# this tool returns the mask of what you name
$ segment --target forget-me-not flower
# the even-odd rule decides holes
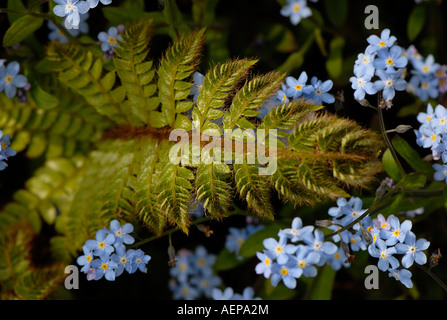
[[[382,239],[378,239],[375,243],[368,245],[368,252],[372,257],[379,258],[378,265],[379,270],[384,271],[388,270],[391,264],[391,269],[396,269],[399,265],[399,261],[392,255],[396,253],[396,247],[388,247]]]
[[[57,4],[53,9],[54,14],[60,17],[66,17],[66,22],[72,26],[75,27],[79,26],[81,20],[80,15],[87,13],[90,8],[86,1],[70,0],[54,0]]]
[[[27,78],[23,75],[19,75],[20,66],[17,61],[11,61],[6,67],[3,65],[0,66],[0,92],[4,90],[8,98],[13,98],[17,92],[17,88],[23,88],[28,84]]]
[[[305,0],[288,0],[287,4],[281,8],[280,13],[281,15],[286,17],[290,17],[290,20],[293,25],[298,25],[301,20],[308,17],[312,15],[312,12],[308,6]]]
[[[89,8],[95,8],[98,4],[100,2],[104,5],[108,5],[113,2],[111,1],[113,0],[86,0],[88,5],[89,5]]]
[[[312,77],[311,82],[312,89],[309,93],[305,95],[305,97],[311,99],[315,104],[319,105],[323,103],[323,102],[328,103],[334,103],[335,99],[333,95],[327,92],[332,89],[333,84],[332,80],[327,80],[323,82],[315,77]]]
[[[372,46],[371,51],[377,52],[381,49],[385,48],[389,48],[394,45],[397,39],[395,36],[391,36],[390,34],[390,30],[388,29],[384,29],[381,33],[380,38],[376,35],[372,35],[367,38],[367,42]]]
[[[409,270],[405,269],[393,269],[391,268],[387,271],[389,271],[389,277],[393,277],[397,280],[401,282],[403,284],[408,288],[412,288],[413,286],[413,284],[411,280],[412,273]]]
[[[445,181],[447,184],[447,165],[435,164],[433,164],[433,168],[435,169],[434,177],[434,180],[439,181]]]
[[[86,245],[88,249],[93,250],[93,254],[97,256],[104,257],[109,257],[111,253],[115,250],[113,246],[112,246],[115,241],[115,238],[113,234],[107,234],[106,230],[101,229],[96,232],[95,240],[90,240],[92,239],[87,240],[85,244]]]
[[[98,39],[100,40],[101,44],[101,50],[106,53],[109,52],[113,51],[114,48],[118,46],[118,41],[122,41],[121,35],[118,32],[118,28],[113,26],[109,28],[107,32],[101,31],[98,35]]]
[[[384,70],[376,70],[376,74],[381,79],[374,82],[374,88],[378,91],[383,90],[383,97],[386,101],[390,101],[394,98],[396,90],[401,91],[405,90],[407,86],[407,82],[401,78],[402,74],[402,70],[400,69],[394,72],[387,72]]]
[[[405,268],[409,268],[415,262],[420,265],[427,263],[427,258],[425,254],[421,251],[427,249],[431,243],[425,239],[420,239],[416,240],[416,236],[412,232],[408,232],[405,239],[404,243],[399,243],[395,245],[397,253],[405,255],[402,258],[402,264]]]
[[[296,242],[302,239],[303,235],[314,230],[314,226],[304,226],[303,228],[303,224],[301,218],[297,217],[295,217],[292,222],[291,227],[292,228],[286,228],[281,230],[279,234],[283,234],[287,237],[290,238],[292,242]]]
[[[264,246],[277,260],[279,264],[283,264],[287,262],[290,255],[296,252],[297,247],[291,244],[287,244],[287,237],[281,233],[279,236],[279,241],[273,238],[268,238],[263,241]]]

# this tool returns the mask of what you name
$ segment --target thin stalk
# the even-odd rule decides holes
[[[416,264],[416,265],[430,276],[434,280],[447,292],[447,285],[434,274],[428,269],[422,265]]]
[[[397,166],[403,177],[406,176],[406,173],[395,151],[393,146],[388,137],[386,128],[385,127],[384,119],[383,114],[382,108],[378,107],[380,108],[377,108],[379,116],[380,127],[383,138],[395,161]]]

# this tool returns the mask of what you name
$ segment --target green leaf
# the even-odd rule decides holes
[[[419,35],[423,28],[424,27],[427,15],[427,7],[424,5],[417,5],[413,10],[410,15],[408,21],[407,27],[407,31],[408,37],[410,41],[414,41],[417,36]]]
[[[23,5],[22,0],[9,0],[7,6],[7,7],[10,10],[21,11],[26,11],[26,7]],[[24,15],[22,14],[12,13],[8,13],[8,20],[10,24],[14,23],[17,20]]]
[[[405,176],[402,182],[402,186],[406,189],[419,189],[425,186],[427,179],[425,175],[421,173],[410,173]]]
[[[214,266],[214,270],[217,271],[223,271],[232,269],[246,261],[246,259],[238,259],[238,258],[235,254],[235,253],[229,251],[228,249],[224,248],[218,255]]]
[[[332,24],[336,26],[341,26],[346,19],[347,18],[348,10],[348,1],[346,0],[326,0],[324,3],[327,15]]]
[[[25,15],[15,21],[9,28],[6,32],[3,39],[3,46],[12,46],[24,40],[42,26],[44,19],[42,18],[36,17],[29,15]]]
[[[318,274],[313,281],[315,281],[311,292],[309,296],[309,300],[330,300],[332,295],[332,291],[335,278],[336,272],[330,265],[325,265],[320,269]]]
[[[326,61],[326,68],[330,76],[330,78],[335,79],[339,78],[342,72],[343,68],[343,48],[345,44],[345,39],[339,36],[332,39],[329,49],[329,55]],[[337,1],[330,1],[333,2],[339,2]]]
[[[412,148],[404,139],[398,136],[395,136],[392,141],[392,143],[397,153],[417,172],[421,172],[426,174],[426,175],[431,177],[433,175],[434,171],[430,163],[423,161],[420,157],[417,151]]]
[[[400,181],[403,177],[389,149],[388,150],[387,148],[382,157],[382,163],[384,167],[384,169],[391,179],[392,179],[396,182]]]

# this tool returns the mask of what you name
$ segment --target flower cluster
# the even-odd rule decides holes
[[[329,93],[333,86],[332,80],[321,81],[317,77],[313,76],[310,81],[310,84],[307,84],[308,80],[308,75],[304,70],[297,79],[292,76],[286,77],[285,82],[272,98],[266,101],[259,111],[258,118],[262,119],[271,110],[277,107],[278,105],[301,99],[305,99],[314,104],[320,105],[324,102],[330,104],[335,102],[335,99],[333,95]]]
[[[203,295],[208,298],[212,298],[212,291],[222,283],[221,278],[213,274],[213,268],[216,258],[214,254],[209,254],[205,247],[201,246],[197,246],[194,252],[187,249],[181,249],[175,258],[175,265],[170,270],[171,279],[169,284],[169,288],[173,293],[173,298],[176,299],[193,300],[198,298]]]
[[[68,29],[78,29],[82,20],[81,16],[86,14],[91,9],[95,8],[100,1],[104,5],[110,4],[113,0],[88,0],[84,1],[74,0],[53,0],[56,4],[53,9],[54,14],[59,17],[65,17],[64,26]]]
[[[422,265],[428,260],[422,251],[427,249],[430,243],[424,239],[416,239],[415,234],[411,231],[412,225],[411,220],[405,220],[402,224],[396,216],[390,215],[387,219],[380,213],[374,220],[368,216],[356,222],[366,210],[362,209],[363,201],[357,197],[352,197],[348,200],[340,197],[337,201],[337,207],[330,208],[328,213],[333,219],[317,221],[317,225],[329,228],[337,233],[332,238],[333,242],[326,241],[322,231],[311,226],[303,226],[300,217],[294,218],[291,228],[281,230],[278,234],[279,240],[272,238],[265,239],[263,243],[266,250],[257,253],[257,257],[261,262],[257,264],[255,270],[257,274],[263,274],[265,278],[270,278],[272,285],[276,286],[282,280],[287,288],[292,289],[296,287],[296,279],[302,277],[313,277],[317,275],[317,267],[328,263],[335,270],[339,270],[342,266],[349,267],[354,256],[351,252],[362,251],[368,251],[369,255],[378,259],[378,268],[382,271],[388,271],[389,275],[399,280],[408,288],[412,287],[411,272],[407,270],[415,262]],[[401,262],[393,255],[402,254]],[[352,224],[352,226],[340,232],[342,228]],[[302,244],[295,245],[299,240]],[[339,247],[334,243],[340,243]]]
[[[355,76],[350,78],[351,86],[354,90],[354,96],[356,100],[361,101],[365,99],[365,94],[372,95],[382,91],[382,96],[386,106],[391,107],[391,103],[395,95],[395,91],[402,91],[406,89],[408,84],[404,79],[404,73],[408,60],[403,49],[396,44],[396,37],[391,35],[389,29],[384,29],[381,33],[380,38],[376,35],[372,35],[367,38],[368,45],[364,53],[359,54],[355,63],[353,70]]]
[[[263,241],[264,248],[263,252],[257,252],[257,257],[261,262],[256,265],[255,270],[256,274],[263,274],[265,278],[270,278],[273,286],[277,286],[279,282],[283,281],[284,285],[293,290],[297,285],[296,279],[302,276],[307,277],[313,277],[317,275],[317,267],[328,263],[338,268],[342,265],[336,261],[341,261],[342,257],[342,252],[338,250],[337,246],[331,242],[324,240],[323,232],[311,226],[303,226],[302,221],[299,217],[295,217],[290,228],[280,230],[278,234],[279,240],[272,238],[268,238]],[[294,245],[298,242],[303,242],[300,244]]]
[[[407,270],[415,262],[421,265],[426,263],[427,259],[425,255],[422,251],[427,249],[429,245],[428,241],[424,239],[416,240],[415,234],[411,231],[412,223],[410,220],[406,220],[401,223],[398,217],[391,215],[385,218],[380,212],[374,220],[367,216],[352,226],[333,237],[334,242],[341,241],[343,249],[348,257],[350,256],[352,251],[367,250],[371,256],[378,259],[378,268],[382,271],[388,271],[390,277],[392,276],[399,280],[408,288],[412,287],[411,276],[411,272]],[[333,218],[330,224],[333,224],[329,228],[335,231],[352,223],[363,214],[366,210],[362,209],[362,199],[353,197],[348,200],[340,197],[337,201],[337,207],[329,208],[329,213]],[[396,254],[404,254],[400,262],[394,255]]]
[[[446,71],[447,66],[441,66],[435,62],[433,55],[429,55],[425,58],[420,54],[418,52],[416,48],[412,45],[407,49],[406,54],[410,63],[411,68],[410,72],[411,76],[407,89],[408,92],[417,96],[421,100],[425,102],[430,98],[434,99],[438,98],[439,94],[447,91],[447,75]]]
[[[0,58],[0,92],[5,91],[5,93],[8,98],[12,98],[16,96],[18,89],[29,90],[29,86],[27,78],[23,75],[19,74],[20,65],[17,61],[13,61],[4,66],[5,60]]]
[[[235,293],[233,288],[229,287],[228,287],[223,290],[222,290],[218,288],[214,288],[212,292],[212,299],[215,300],[260,300],[262,299],[258,297],[254,297],[254,289],[250,287],[247,287],[244,289],[242,294]]]
[[[295,26],[299,24],[302,19],[312,16],[312,10],[308,7],[307,0],[287,0],[287,3],[280,9],[280,14],[285,17],[289,17],[291,22]],[[313,3],[318,2],[318,0],[311,0]]]
[[[241,260],[243,258],[239,255],[239,251],[242,245],[249,236],[260,230],[265,227],[262,225],[256,225],[248,223],[245,228],[241,228],[229,227],[229,234],[226,236],[225,247],[228,251],[234,253],[237,259]]]
[[[131,249],[126,250],[126,245],[133,244],[135,240],[130,234],[133,232],[133,227],[129,222],[121,226],[118,220],[112,220],[110,224],[110,230],[106,228],[97,231],[94,240],[90,239],[86,241],[83,247],[83,254],[77,258],[77,263],[82,267],[81,271],[87,274],[87,280],[98,280],[104,277],[107,280],[114,281],[116,277],[121,275],[125,270],[130,274],[135,273],[138,269],[142,272],[147,272],[146,264],[150,261],[151,257],[147,255],[140,249],[135,250]]]
[[[435,170],[434,179],[438,181],[443,181],[447,182],[447,109],[439,103],[434,109],[430,103],[428,103],[426,112],[420,112],[417,116],[417,120],[422,124],[416,131],[415,129],[416,141],[418,145],[424,148],[430,148],[434,160],[440,160],[445,164],[434,164],[433,167]]]
[[[10,157],[16,155],[16,151],[11,148],[10,145],[10,139],[9,135],[3,135],[3,131],[0,130],[0,171],[4,170],[7,166],[6,160]]]

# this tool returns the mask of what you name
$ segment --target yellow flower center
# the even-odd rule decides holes
[[[238,238],[237,242],[240,246],[241,245],[244,243],[244,239],[240,238]]]
[[[1,143],[1,148],[4,149],[8,148],[7,147],[6,143],[4,142]]]
[[[306,266],[306,262],[304,261],[300,261],[299,260],[298,265],[300,268],[305,268]]]
[[[88,262],[91,262],[92,258],[89,254],[86,258],[87,263]]]
[[[108,264],[107,263],[103,263],[101,266],[101,269],[106,270],[108,269]]]
[[[180,271],[185,271],[186,270],[186,266],[184,264],[180,264],[179,267]]]
[[[424,73],[428,72],[430,68],[428,67],[430,66],[425,65],[422,69],[422,70]]]
[[[282,276],[286,276],[288,273],[288,269],[284,267],[282,267],[281,270],[281,272],[280,272]]]
[[[428,123],[431,119],[432,117],[431,116],[427,116],[426,122]]]
[[[297,84],[295,87],[296,90],[299,91],[303,88],[302,87],[300,84]]]
[[[394,64],[394,60],[392,58],[388,58],[386,61],[386,65],[389,66],[395,65]]]
[[[287,97],[284,93],[283,98],[282,100],[285,101],[287,100]]]
[[[373,227],[371,226],[370,225],[367,229],[368,232],[372,232],[373,231]]]
[[[122,264],[126,264],[127,262],[127,258],[126,257],[122,257],[120,261]]]
[[[399,231],[401,230],[395,230],[393,233],[394,236],[397,237],[399,236],[401,232]]]
[[[351,238],[350,241],[352,243],[356,243],[356,240],[353,238]]]
[[[382,257],[380,258],[386,259],[387,257],[387,255],[385,251],[382,251],[380,255]]]
[[[334,258],[336,259],[340,259],[341,258],[341,254],[337,252],[337,253],[334,254]]]
[[[300,7],[298,4],[295,4],[293,7],[293,11],[296,12],[300,11],[301,8]]]
[[[114,43],[115,45],[116,40],[114,39],[116,38],[110,37],[108,39],[109,44],[113,45]]]
[[[378,47],[383,47],[387,44],[383,41],[380,41],[378,45],[380,46]]]
[[[271,260],[268,258],[266,258],[264,262],[266,266],[269,266],[271,264]]]
[[[428,89],[429,87],[429,83],[427,82],[423,82],[421,85],[423,89]]]
[[[432,140],[435,141],[436,139],[436,134],[433,134],[432,136]]]
[[[275,250],[278,254],[282,252],[283,251],[283,247],[281,246],[277,246],[275,249]]]
[[[442,118],[438,121],[440,121],[440,124],[444,124],[446,121],[446,119],[444,118]]]
[[[383,223],[381,226],[382,229],[388,227],[388,224],[387,223]]]
[[[12,82],[13,80],[13,78],[11,76],[7,75],[5,79],[6,83],[8,83],[8,84]]]
[[[203,259],[199,259],[198,261],[198,265],[201,266],[205,265],[205,260]]]
[[[102,243],[101,241],[98,245],[100,249],[104,249],[106,245],[104,241]]]

